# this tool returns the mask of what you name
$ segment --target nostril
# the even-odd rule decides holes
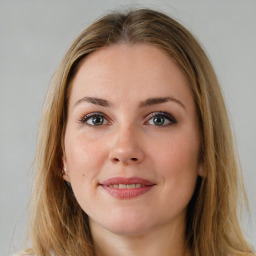
[[[113,158],[112,161],[116,163],[121,162],[119,161],[125,162],[129,162],[129,161],[133,162],[137,162],[138,160],[138,158],[132,157],[133,158],[129,158],[126,160],[122,160],[118,158]]]

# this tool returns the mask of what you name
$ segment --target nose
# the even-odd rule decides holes
[[[132,165],[141,163],[144,159],[145,156],[143,148],[142,143],[138,135],[134,130],[127,128],[123,128],[123,129],[119,131],[115,131],[115,135],[112,141],[111,146],[112,144],[109,154],[109,159],[115,164]]]

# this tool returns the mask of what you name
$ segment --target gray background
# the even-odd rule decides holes
[[[44,96],[53,74],[69,45],[81,30],[105,12],[115,9],[121,10],[127,7],[149,7],[164,11],[175,18],[193,32],[204,47],[214,66],[223,89],[237,141],[238,148],[240,155],[246,187],[251,207],[251,220],[243,216],[243,224],[244,230],[250,242],[256,247],[256,190],[255,186],[256,176],[256,113],[256,97],[256,0],[168,0],[134,1],[100,0],[60,1],[46,0],[42,1],[10,0],[0,0],[0,146],[0,255],[8,255],[20,249],[25,230],[27,215],[26,205],[30,196],[32,165],[36,142],[38,125]]]

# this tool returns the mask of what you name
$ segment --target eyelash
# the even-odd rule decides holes
[[[104,116],[106,115],[100,112],[92,112],[94,113],[90,113],[86,115],[84,115],[79,119],[79,123],[84,124],[90,126],[98,126],[96,125],[92,125],[87,123],[88,121],[89,120],[94,117],[100,117],[105,119],[106,120],[107,120],[106,116]]]
[[[176,124],[177,122],[177,120],[170,114],[166,112],[161,111],[159,112],[154,112],[150,114],[149,115],[150,118],[149,118],[147,122],[155,117],[159,116],[164,118],[168,120],[170,123],[163,125],[154,125],[156,126],[160,126],[164,127]]]
[[[106,115],[100,112],[94,112],[86,115],[84,115],[79,119],[79,123],[82,124],[84,124],[88,126],[94,126],[94,127],[111,124],[106,117]],[[160,127],[164,127],[176,124],[177,122],[177,120],[170,114],[166,112],[160,111],[158,112],[154,112],[149,114],[147,119],[147,123],[155,117],[163,117],[163,118],[168,120],[169,122],[168,124],[160,125],[152,124],[152,125]],[[92,117],[98,117],[103,118],[106,122],[107,120],[107,124],[103,123],[105,124],[94,125],[87,123]]]

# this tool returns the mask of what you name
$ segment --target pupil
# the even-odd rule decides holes
[[[94,116],[92,119],[92,123],[95,125],[101,125],[103,122],[103,118],[99,116]]]
[[[153,120],[155,125],[163,125],[164,123],[164,117],[160,116],[155,116]]]

